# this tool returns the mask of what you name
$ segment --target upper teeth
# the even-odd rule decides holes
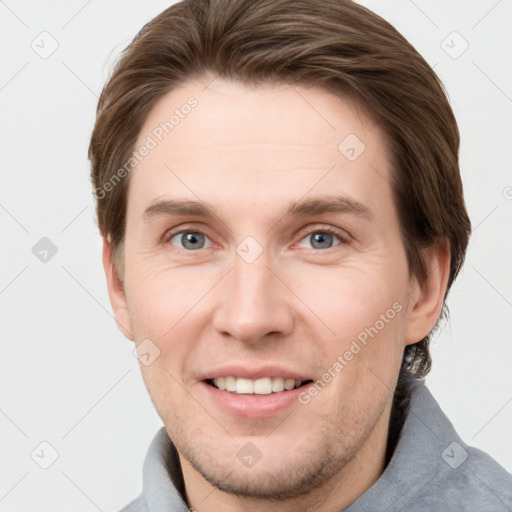
[[[285,390],[291,390],[301,385],[303,381],[291,379],[285,379],[281,377],[272,378],[268,377],[260,378],[255,380],[244,378],[238,378],[231,376],[226,377],[218,377],[213,379],[214,385],[221,390],[225,390],[239,394],[258,394],[263,395],[270,394],[273,392],[281,392]]]

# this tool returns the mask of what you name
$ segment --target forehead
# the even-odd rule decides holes
[[[355,102],[335,96],[321,89],[277,84],[250,86],[217,78],[210,82],[189,82],[163,96],[149,114],[137,139],[136,150],[146,145],[152,147],[137,164],[130,177],[128,206],[141,210],[158,197],[171,194],[198,199],[203,195],[222,201],[268,204],[278,197],[287,204],[309,190],[331,192],[336,188],[360,201],[375,189],[386,193],[390,171],[385,135],[372,119]]]

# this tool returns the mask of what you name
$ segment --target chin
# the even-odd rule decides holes
[[[284,446],[284,442],[272,442],[262,439],[254,438],[254,444],[246,437],[243,442],[226,437],[223,448],[211,440],[205,440],[203,435],[200,443],[196,434],[189,431],[184,439],[176,439],[176,445],[180,454],[207,482],[220,491],[235,496],[250,499],[281,500],[298,498],[323,485],[339,472],[352,458],[353,454],[345,451],[342,446],[334,447],[332,441],[323,440],[318,430],[317,437],[307,436],[300,437],[292,444],[288,435],[288,446]],[[245,465],[243,458],[247,453],[252,454],[254,459]],[[256,448],[256,443],[262,447],[259,453]]]
[[[209,483],[222,492],[239,497],[262,500],[282,500],[296,498],[309,493],[314,489],[322,485],[336,473],[332,460],[320,460],[314,465],[304,461],[291,464],[284,460],[279,469],[272,467],[268,468],[265,466],[240,469],[239,465],[224,469],[215,468],[193,461],[193,466]]]

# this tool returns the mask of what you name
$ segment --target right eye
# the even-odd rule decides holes
[[[188,251],[192,251],[205,248],[210,246],[211,242],[208,237],[204,234],[199,232],[191,231],[182,231],[173,235],[169,238],[169,242],[173,245],[177,247]]]

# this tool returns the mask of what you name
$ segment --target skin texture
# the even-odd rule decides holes
[[[154,404],[180,454],[189,505],[200,511],[244,511],[341,510],[354,501],[377,480],[383,470],[391,402],[405,345],[419,341],[432,329],[440,314],[448,276],[449,252],[441,245],[430,253],[428,279],[420,284],[410,276],[390,186],[391,170],[384,133],[356,104],[318,89],[275,84],[252,86],[211,78],[185,84],[164,96],[148,116],[135,147],[140,147],[151,133],[192,95],[199,103],[130,173],[126,233],[119,279],[115,274],[109,242],[104,241],[104,262],[111,301],[118,325],[129,339],[139,343],[148,338],[161,352],[151,365],[141,365],[143,376]],[[227,412],[206,393],[202,378],[209,370],[228,364],[252,368],[274,363],[318,380],[350,348],[352,341],[366,328],[374,325],[395,303],[402,309],[305,405],[297,402],[270,417],[245,417]],[[286,215],[291,202],[325,198],[340,194],[363,205],[368,214],[349,212],[324,213],[302,216]],[[215,217],[156,214],[144,219],[144,210],[157,201],[172,198],[212,204]],[[366,146],[360,157],[351,162],[337,147],[350,134],[355,134]],[[263,252],[250,264],[235,249],[250,235]],[[252,467],[246,467],[236,454],[249,442],[256,446],[262,458]],[[204,247],[193,250],[185,246],[179,230],[204,234]],[[311,235],[335,229],[335,236],[316,246]]]

